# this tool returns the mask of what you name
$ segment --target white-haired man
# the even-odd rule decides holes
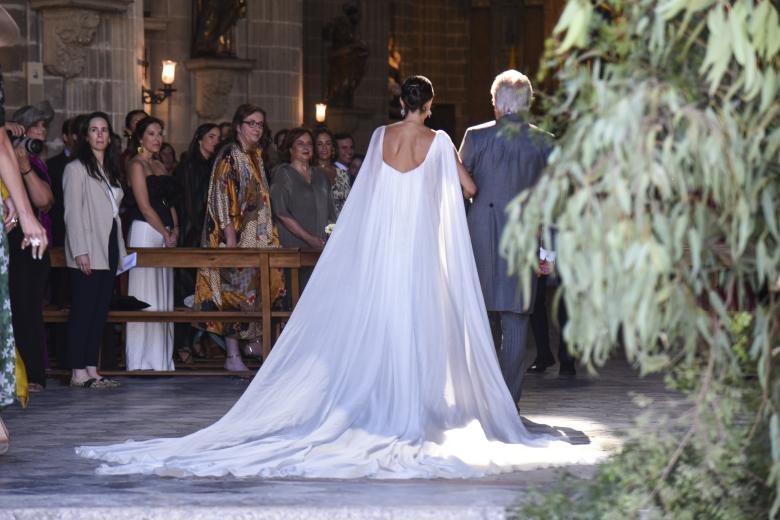
[[[486,305],[497,343],[499,361],[505,381],[516,403],[520,399],[524,368],[525,349],[529,327],[529,314],[534,306],[523,301],[516,276],[509,276],[507,262],[499,253],[499,244],[507,219],[505,208],[516,195],[535,184],[546,164],[551,147],[551,135],[527,123],[527,116],[533,93],[531,84],[526,76],[515,70],[507,70],[496,77],[491,88],[495,120],[468,129],[459,150],[462,162],[480,189],[468,211],[468,223],[479,277]]]

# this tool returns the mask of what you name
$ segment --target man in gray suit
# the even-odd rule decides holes
[[[515,401],[519,401],[524,371],[523,365],[529,325],[529,316],[534,302],[523,302],[516,274],[510,277],[506,260],[499,253],[499,243],[507,221],[506,206],[516,195],[535,184],[546,164],[553,136],[527,123],[526,119],[532,96],[532,87],[527,77],[516,70],[508,70],[496,77],[491,88],[495,120],[467,129],[460,150],[460,157],[465,167],[473,177],[479,191],[468,210],[468,223],[479,277],[495,338],[499,342],[498,355],[504,379]]]

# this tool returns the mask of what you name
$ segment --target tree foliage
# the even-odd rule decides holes
[[[558,87],[544,100],[546,128],[556,130],[559,138],[546,173],[534,189],[523,193],[507,208],[512,218],[501,245],[513,269],[524,274],[524,288],[530,287],[530,268],[537,263],[538,229],[549,246],[554,229],[562,296],[570,317],[564,332],[576,355],[591,368],[602,365],[618,348],[645,373],[664,371],[671,386],[691,395],[691,413],[672,419],[662,435],[634,438],[616,459],[604,466],[586,495],[612,506],[612,513],[580,518],[643,516],[755,518],[756,508],[775,519],[780,515],[780,293],[780,101],[780,19],[777,5],[767,0],[613,0],[595,5],[585,0],[569,0],[549,43],[542,70]],[[567,503],[560,495],[548,499],[547,505]]]

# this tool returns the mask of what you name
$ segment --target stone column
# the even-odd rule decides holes
[[[192,0],[156,0],[147,3],[148,12],[144,13],[144,38],[146,50],[144,58],[148,61],[143,79],[145,87],[155,90],[161,87],[162,60],[174,60],[177,64],[175,81],[173,87],[177,90],[160,104],[140,106],[140,97],[137,101],[138,106],[165,123],[165,141],[171,143],[178,155],[188,147],[194,130],[199,123],[198,116],[192,109],[194,84],[192,75],[188,69],[187,62],[190,56],[190,45],[192,25]]]
[[[235,84],[230,97],[233,111],[239,103],[250,102],[262,107],[268,112],[268,121],[273,131],[301,125],[303,117],[303,0],[265,0],[261,2],[248,2],[247,19],[239,22],[236,29],[237,56],[253,61],[254,65],[243,84]]]
[[[50,81],[46,84],[46,97],[57,99],[61,94],[61,105],[66,116],[98,110],[108,113],[115,128],[121,130],[125,113],[140,103],[140,93],[133,95],[136,89],[140,89],[140,69],[138,62],[142,47],[142,2],[133,0],[30,0],[31,7],[39,13],[42,20],[43,64],[48,77],[61,78],[58,82]],[[50,87],[56,87],[57,82],[61,93],[51,92]]]

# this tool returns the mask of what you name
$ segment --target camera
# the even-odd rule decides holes
[[[39,155],[43,149],[43,141],[40,140],[22,136],[14,136],[10,131],[6,131],[14,148],[18,147],[22,147],[30,154]]]

